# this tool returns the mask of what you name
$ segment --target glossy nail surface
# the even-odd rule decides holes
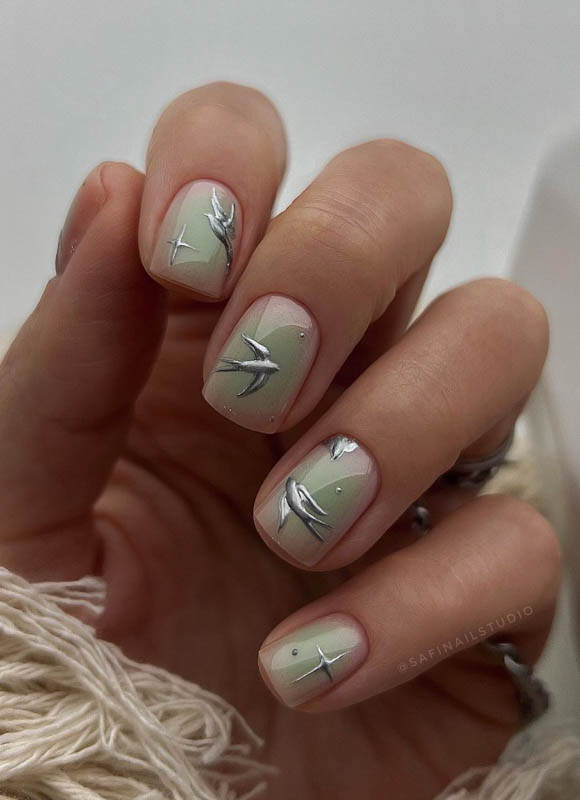
[[[243,427],[263,432],[273,432],[279,427],[308,374],[318,348],[318,327],[309,312],[300,304],[284,296],[269,295],[254,302],[244,314],[227,341],[204,387],[203,394],[207,402],[217,411]]]
[[[257,526],[296,561],[307,566],[317,563],[348,531],[374,498],[379,484],[378,466],[368,451],[352,438],[338,434],[318,446],[256,507],[254,516]]]
[[[332,614],[303,627],[280,639],[264,646],[259,653],[260,663],[275,692],[286,705],[294,707],[328,690],[354,672],[366,658],[368,651],[368,644],[365,632],[355,618],[342,614]]]
[[[235,258],[236,244],[240,239],[241,229],[241,212],[238,202],[230,190],[220,183],[204,180],[199,180],[184,186],[175,197],[160,228],[149,271],[155,276],[182,287],[213,297],[220,297]]]

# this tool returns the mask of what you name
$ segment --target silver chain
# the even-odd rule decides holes
[[[515,645],[509,642],[493,640],[488,640],[483,643],[483,648],[505,667],[512,679],[516,689],[522,724],[529,724],[546,712],[550,704],[550,695],[543,682],[535,675],[532,667],[523,662]]]

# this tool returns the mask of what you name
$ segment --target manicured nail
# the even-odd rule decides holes
[[[379,471],[374,459],[363,446],[350,437],[338,434],[325,441],[309,453],[256,508],[254,513],[256,524],[296,561],[307,566],[317,563],[348,531],[374,498],[379,484]]]
[[[59,238],[55,262],[55,271],[58,276],[63,273],[91,224],[106,201],[106,194],[101,175],[105,165],[100,165],[90,173],[79,189],[71,205]]]
[[[175,197],[161,226],[149,271],[154,275],[174,284],[213,297],[220,297],[235,258],[236,244],[241,238],[241,212],[239,203],[230,190],[220,183],[206,180],[199,180],[184,186]]]
[[[296,630],[291,634],[262,647],[259,654],[260,663],[277,695],[287,706],[294,707],[328,690],[354,672],[366,658],[368,653],[368,643],[366,635],[360,624],[351,616],[340,614],[332,614]]]
[[[284,296],[269,295],[254,302],[244,314],[227,341],[204,387],[203,394],[207,402],[217,411],[243,427],[263,432],[272,432],[277,430],[305,380],[317,352],[319,339],[318,326],[308,311],[300,304]]]

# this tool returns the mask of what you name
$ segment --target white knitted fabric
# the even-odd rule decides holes
[[[497,765],[468,771],[451,784],[436,800],[578,800],[580,796],[580,739],[573,724],[568,726],[560,725],[547,727],[539,726],[522,732],[512,740]]]
[[[72,583],[32,584],[0,568],[0,798],[19,798],[32,800],[230,800],[254,797],[263,787],[268,768],[252,760],[249,752],[261,743],[231,706],[220,698],[164,670],[129,660],[115,645],[96,639],[93,630],[66,610],[86,611],[91,617],[100,611],[104,596],[103,583],[92,577]]]

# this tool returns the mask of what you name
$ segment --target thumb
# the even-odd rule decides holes
[[[135,399],[150,371],[163,331],[165,315],[162,293],[141,267],[136,238],[143,182],[142,175],[127,165],[106,163],[92,171],[77,195],[62,233],[57,260],[57,276],[49,282],[37,307],[23,327],[0,366],[0,438],[3,443],[3,457],[0,463],[0,505],[2,512],[0,555],[2,563],[33,578],[50,564],[54,578],[89,572],[98,557],[98,544],[92,530],[90,508],[103,487],[123,443]]]

